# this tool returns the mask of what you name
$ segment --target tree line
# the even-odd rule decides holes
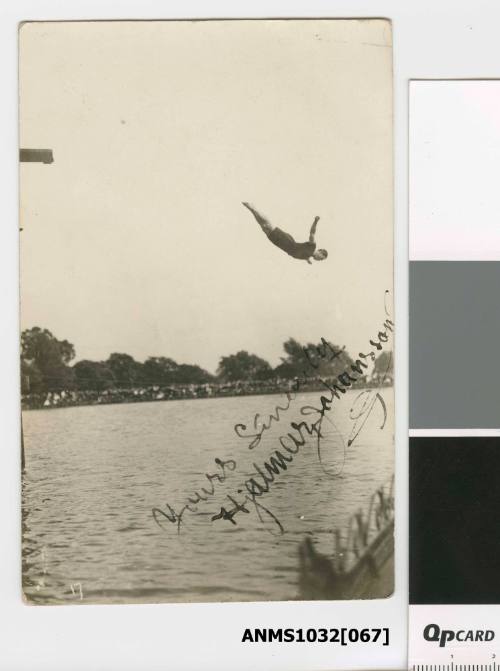
[[[102,391],[109,389],[126,389],[148,386],[166,386],[178,384],[228,383],[239,381],[262,381],[278,378],[291,379],[304,376],[304,370],[308,368],[311,376],[333,377],[340,374],[354,362],[345,349],[336,357],[325,356],[325,343],[303,345],[293,338],[289,338],[283,345],[284,354],[277,366],[273,367],[263,358],[245,351],[221,357],[215,375],[195,364],[178,363],[170,357],[149,357],[142,363],[125,353],[113,353],[104,361],[82,360],[70,365],[76,355],[74,346],[66,340],[59,340],[47,329],[35,327],[21,332],[21,385],[23,394],[40,393],[63,390]],[[376,360],[371,374],[374,379],[388,371],[392,377],[391,353],[383,351]],[[329,350],[339,352],[341,348],[328,342]]]

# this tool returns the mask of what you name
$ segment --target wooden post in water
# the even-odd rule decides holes
[[[21,148],[19,149],[19,158],[20,162],[25,162],[49,164],[54,163],[53,153],[52,149]],[[22,419],[22,411],[21,413],[21,421],[20,425],[21,431],[21,463],[22,471],[24,474],[25,464],[25,458],[24,443]]]
[[[21,439],[21,465],[22,473],[24,473],[25,469],[25,456],[24,445],[23,430],[22,417],[22,413],[21,415],[20,421]]]

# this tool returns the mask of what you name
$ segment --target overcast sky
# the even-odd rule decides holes
[[[127,352],[139,360],[162,355],[215,370],[220,356],[245,349],[277,364],[287,337],[316,342],[323,336],[357,354],[384,322],[384,290],[392,288],[392,62],[390,25],[383,21],[247,21],[241,22],[42,23],[25,25],[21,31],[21,147],[53,148],[54,164],[21,164],[21,209],[22,327],[41,326],[74,343],[78,358],[105,359],[113,352]],[[251,202],[277,225],[304,242],[315,215],[320,216],[317,244],[329,250],[328,260],[311,265],[291,258],[268,241],[249,212],[241,206],[243,199]]]

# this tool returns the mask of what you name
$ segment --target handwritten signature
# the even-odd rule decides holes
[[[341,473],[345,463],[346,451],[358,437],[376,406],[381,408],[382,416],[379,429],[384,429],[387,418],[387,408],[380,391],[391,364],[390,359],[385,374],[377,388],[363,390],[356,397],[350,409],[349,417],[352,422],[351,430],[346,442],[330,416],[326,414],[331,412],[335,400],[339,400],[358,380],[368,367],[367,360],[375,361],[377,351],[382,350],[394,329],[394,322],[387,317],[376,337],[368,340],[373,349],[368,354],[358,353],[358,359],[343,370],[336,378],[334,382],[320,378],[321,383],[327,391],[319,396],[316,405],[305,404],[300,409],[300,415],[308,419],[299,422],[289,421],[290,430],[278,439],[280,447],[260,464],[253,462],[254,473],[239,484],[233,494],[226,494],[227,504],[211,517],[212,521],[225,520],[236,526],[236,516],[240,513],[249,514],[251,506],[262,523],[271,522],[270,533],[280,535],[284,533],[284,527],[274,513],[265,506],[260,499],[269,491],[278,478],[292,466],[295,457],[311,438],[315,441],[318,459],[322,469],[329,477],[336,477]],[[154,520],[161,528],[164,521],[175,524],[179,534],[186,512],[197,514],[200,504],[206,504],[213,500],[216,494],[216,484],[222,484],[238,468],[235,459],[222,460],[215,457],[216,473],[204,473],[210,489],[204,486],[187,497],[187,502],[177,511],[167,502],[165,509],[153,508],[152,512]],[[276,406],[272,413],[263,418],[260,414],[256,414],[250,429],[243,423],[236,424],[233,429],[238,437],[247,441],[247,449],[253,450],[260,445],[263,435],[275,424],[280,423],[296,398],[302,382],[298,378],[292,391],[286,393],[286,402]],[[303,349],[306,362],[314,369],[318,369],[318,359],[339,357],[344,348],[336,350],[322,337],[321,344],[311,352],[309,347]],[[324,419],[333,427],[333,439],[325,441]],[[326,442],[333,454],[333,465],[327,463],[324,452]],[[336,462],[340,447],[340,465]]]
[[[198,504],[209,501],[216,493],[216,483],[223,484],[227,478],[229,473],[235,470],[237,465],[235,460],[231,459],[224,461],[216,457],[214,461],[219,470],[214,473],[205,473],[205,477],[210,487],[209,489],[203,486],[186,498],[188,502],[177,512],[170,504],[166,504],[166,511],[156,507],[152,509],[153,518],[157,524],[161,527],[161,520],[166,518],[170,523],[176,523],[179,533],[185,512],[198,513]]]
[[[287,471],[300,449],[307,444],[308,438],[314,437],[319,462],[324,472],[331,477],[339,476],[344,466],[347,447],[351,446],[359,435],[368,418],[372,413],[379,402],[383,414],[380,429],[384,428],[387,417],[386,405],[378,389],[362,391],[356,398],[350,410],[350,419],[354,422],[346,445],[341,433],[337,430],[333,421],[327,416],[339,391],[324,380],[325,386],[331,391],[329,396],[321,395],[319,406],[305,405],[300,408],[300,413],[304,416],[312,416],[315,421],[290,422],[291,431],[279,437],[279,442],[282,449],[276,449],[269,458],[260,465],[254,462],[253,466],[255,473],[243,482],[243,486],[236,491],[240,494],[247,492],[242,500],[228,494],[226,496],[232,507],[228,509],[224,506],[211,519],[215,521],[221,519],[236,524],[235,517],[238,513],[249,513],[248,505],[252,505],[262,524],[272,520],[274,528],[267,529],[276,536],[284,533],[283,525],[273,512],[266,507],[259,499],[270,490],[271,486],[281,474]],[[341,464],[328,467],[323,451],[325,445],[323,425],[326,418],[333,427],[337,440],[329,440],[328,445],[334,454],[334,462],[340,444]]]

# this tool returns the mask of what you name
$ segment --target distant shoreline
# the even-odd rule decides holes
[[[159,402],[181,400],[197,400],[215,398],[228,398],[246,396],[284,394],[295,390],[295,380],[270,380],[259,382],[237,382],[218,385],[213,384],[139,387],[127,389],[91,390],[82,391],[64,390],[42,394],[28,394],[21,396],[21,410],[47,410],[59,408],[86,406],[97,406],[149,402]],[[300,392],[322,391],[326,386],[316,379],[301,384]],[[366,382],[353,384],[351,389],[360,390],[381,386],[379,379]],[[387,387],[392,386],[392,380],[382,386]],[[333,384],[335,380],[325,379]]]

